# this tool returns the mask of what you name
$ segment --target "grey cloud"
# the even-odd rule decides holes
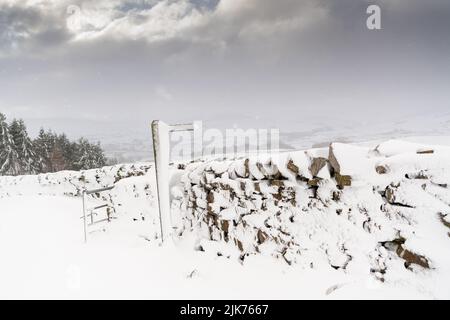
[[[197,118],[212,122],[219,118],[229,124],[233,121],[265,125],[274,124],[293,130],[299,130],[315,117],[366,119],[382,121],[426,111],[438,113],[449,108],[450,66],[450,1],[388,0],[363,1],[345,0],[251,0],[191,1],[191,6],[160,9],[161,25],[152,25],[148,11],[156,5],[156,1],[82,1],[74,2],[93,16],[100,13],[106,20],[92,22],[91,30],[100,32],[91,39],[77,39],[77,34],[66,28],[66,9],[69,2],[62,2],[53,10],[47,11],[42,8],[16,5],[1,11],[0,51],[5,55],[0,60],[0,109],[22,117],[114,121],[134,125],[156,117],[174,121],[184,121]],[[371,32],[365,26],[366,16],[365,9],[369,3],[378,3],[382,9],[382,30]],[[165,36],[155,41],[149,36],[152,27]],[[335,125],[346,125],[336,120]]]
[[[59,17],[59,13],[43,10],[43,8],[38,7],[22,6],[19,1],[17,4],[0,3],[0,54],[20,54],[26,51],[44,50],[50,46],[51,47],[65,43],[70,37],[61,21]]]
[[[356,43],[364,37],[372,39],[363,42],[370,45],[375,37],[368,35],[365,26],[365,9],[369,3],[377,3],[383,8],[383,25],[385,30],[380,37],[385,42],[412,38],[417,42],[441,41],[441,45],[448,45],[447,31],[450,26],[450,2],[442,0],[434,0],[425,2],[416,0],[372,1],[365,0],[361,1],[345,0],[334,1],[324,0],[284,0],[280,1],[266,0],[248,0],[244,1],[218,0],[173,1],[139,0],[89,1],[75,1],[90,24],[105,20],[94,32],[90,27],[88,34],[96,34],[94,41],[100,43],[107,41],[116,42],[119,46],[129,40],[147,42],[154,31],[158,40],[172,41],[176,43],[183,43],[189,48],[192,44],[215,48],[219,52],[235,45],[241,45],[260,50],[258,42],[273,43],[283,50],[283,42],[287,43],[287,51],[328,40],[333,46],[339,42],[343,45],[350,39],[349,45]],[[68,16],[65,9],[72,3],[68,1],[60,1],[52,7],[21,5],[19,1],[15,5],[0,4],[0,37],[2,45],[0,49],[4,54],[8,49],[15,48],[14,54],[20,52],[20,48],[32,52],[34,48],[38,50],[60,46],[64,49],[72,50],[74,46],[72,39],[78,34],[70,34],[66,27]],[[152,15],[155,5],[167,4]],[[185,2],[186,6],[178,5]]]
[[[0,5],[0,42],[2,49],[7,50],[15,47],[22,42],[33,33],[33,29],[39,24],[40,18],[40,13],[36,10],[25,10],[18,6],[14,6]]]
[[[70,49],[74,38],[101,40],[117,40],[121,41],[134,40],[148,41],[153,39],[207,44],[218,47],[228,46],[239,40],[247,41],[257,34],[261,40],[277,31],[296,31],[299,21],[308,19],[312,21],[316,18],[314,1],[296,1],[290,0],[278,1],[258,0],[236,1],[224,0],[220,2],[215,0],[179,1],[82,1],[76,2],[80,7],[79,17],[67,15],[66,9],[72,4],[64,0],[53,7],[33,6],[29,5],[21,6],[18,1],[15,5],[2,5],[2,37],[4,45],[3,51],[13,46],[18,49],[14,52],[40,50],[50,47],[65,46]],[[66,27],[67,21],[72,18],[79,18],[84,29],[72,33]]]

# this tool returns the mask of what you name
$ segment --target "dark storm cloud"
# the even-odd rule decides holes
[[[24,50],[29,50],[33,51],[38,49],[42,49],[61,44],[68,40],[69,36],[59,17],[54,16],[54,12],[47,12],[39,8],[22,6],[20,2],[15,3],[11,2],[0,3],[0,54],[16,54],[20,55]]]

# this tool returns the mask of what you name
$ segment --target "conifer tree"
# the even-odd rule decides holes
[[[106,164],[106,159],[102,150],[99,144],[92,144],[84,138],[78,139],[76,151],[77,158],[74,164],[77,170],[84,170],[101,167]]]
[[[35,150],[38,161],[38,169],[40,173],[44,173],[51,172],[51,168],[52,168],[51,164],[50,157],[53,147],[52,134],[51,132],[46,132],[42,127],[39,132],[38,137],[34,141]]]
[[[65,160],[65,169],[69,170],[73,170],[75,169],[74,164],[76,157],[76,143],[70,141],[65,134],[59,134],[56,139],[56,143],[63,156]]]
[[[33,144],[28,134],[25,124],[23,120],[18,120],[14,119],[10,126],[10,132],[13,138],[15,149],[18,155],[19,159],[20,170],[19,174],[34,174],[38,172],[36,160],[36,155]]]
[[[20,169],[19,158],[15,148],[14,141],[9,129],[9,126],[6,121],[6,117],[0,112],[0,175],[16,175],[20,173]]]
[[[86,170],[101,167],[107,165],[107,160],[99,143],[95,144],[90,143],[87,139],[82,138],[75,142],[70,141],[65,134],[57,135],[50,130],[46,131],[41,128],[37,137],[33,141],[29,137],[25,123],[21,120],[14,119],[9,126],[4,115],[0,113],[0,175],[8,175],[31,174],[53,172],[64,170]]]

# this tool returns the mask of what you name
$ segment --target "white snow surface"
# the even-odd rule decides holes
[[[317,192],[320,199],[314,208],[303,207],[310,195],[308,189],[298,188],[296,208],[281,209],[274,206],[266,211],[244,216],[246,224],[259,228],[279,210],[284,210],[276,224],[300,242],[301,254],[293,256],[291,265],[271,254],[276,248],[268,240],[260,249],[260,254],[249,254],[242,260],[238,249],[231,243],[206,240],[200,235],[201,223],[174,233],[171,240],[160,246],[158,213],[153,164],[146,163],[111,167],[83,172],[63,172],[36,176],[0,177],[0,251],[2,255],[0,267],[0,298],[126,299],[450,299],[450,229],[442,221],[450,222],[450,143],[416,144],[399,141],[389,141],[378,145],[352,146],[340,145],[347,173],[355,176],[351,187],[344,189],[340,203],[332,202],[330,193],[336,189],[334,180],[321,171],[322,182]],[[199,183],[205,165],[220,173],[220,181],[238,185],[226,172],[231,166],[244,175],[243,161],[215,161],[199,166],[191,165],[185,170],[172,169],[172,183],[172,196],[180,200],[185,194],[180,188],[183,182]],[[113,191],[88,198],[88,205],[93,206],[106,202],[114,206],[113,220],[89,228],[89,243],[83,243],[82,205],[80,193],[83,188],[91,189],[115,184]],[[378,243],[400,236],[407,239],[403,247],[427,258],[431,268],[416,266],[406,268],[402,259]],[[280,163],[291,159],[309,179],[308,164],[311,157],[328,156],[325,148],[280,155]],[[243,209],[229,201],[226,194],[216,194],[215,199],[223,220],[233,221],[239,218]],[[384,202],[378,192],[394,182],[395,204]],[[170,217],[173,225],[181,228],[186,214],[180,206]],[[264,179],[257,166],[250,165],[249,181]],[[199,207],[208,207],[207,199],[201,190],[194,190],[198,195]],[[388,173],[379,176],[374,169],[378,165],[386,166]],[[411,175],[426,174],[428,180],[405,177],[405,172]],[[384,276],[370,271],[381,266],[387,270]],[[288,212],[302,213],[290,224]],[[416,154],[432,148],[434,154]],[[273,187],[267,186],[262,192],[273,193]],[[380,203],[390,208],[381,214]],[[287,184],[295,186],[295,175]],[[280,171],[291,174],[279,164]],[[250,237],[245,246],[252,246]],[[196,250],[201,242],[203,251]],[[346,266],[337,269],[330,266]]]

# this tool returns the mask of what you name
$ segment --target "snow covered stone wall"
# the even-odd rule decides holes
[[[198,249],[228,256],[237,255],[242,261],[250,254],[265,254],[283,259],[288,263],[301,264],[308,268],[331,267],[348,271],[369,272],[382,281],[389,277],[391,270],[442,270],[450,267],[450,173],[450,147],[426,146],[398,141],[389,141],[372,148],[334,143],[328,148],[287,153],[274,157],[253,157],[232,161],[215,161],[189,164],[182,174],[181,184],[173,188],[172,212],[180,212],[184,217],[177,227],[180,235],[195,233],[198,240]]]
[[[408,279],[418,284],[417,277],[427,278],[430,272],[450,273],[450,147],[428,146],[390,140],[375,147],[367,147],[334,143],[329,148],[301,151],[226,161],[206,161],[171,167],[170,176],[172,210],[169,219],[174,231],[172,238],[177,242],[194,238],[196,249],[215,255],[237,258],[244,262],[249,255],[265,255],[306,268],[332,268],[355,274],[370,274],[382,281],[401,281]],[[76,172],[67,171],[35,176],[0,177],[0,198],[16,196],[79,196],[84,188],[93,189],[114,185],[114,190],[91,196],[89,206],[107,202],[114,208],[114,215],[117,219],[101,230],[115,234],[132,234],[151,242],[159,238],[159,229],[154,166],[149,162]]]
[[[83,189],[97,189],[113,185],[126,178],[144,176],[151,170],[153,164],[147,163],[138,163],[134,164],[118,165],[89,170],[77,171],[62,171],[55,173],[51,173],[35,175],[13,176],[0,176],[0,197],[16,195],[34,195],[81,196]]]

